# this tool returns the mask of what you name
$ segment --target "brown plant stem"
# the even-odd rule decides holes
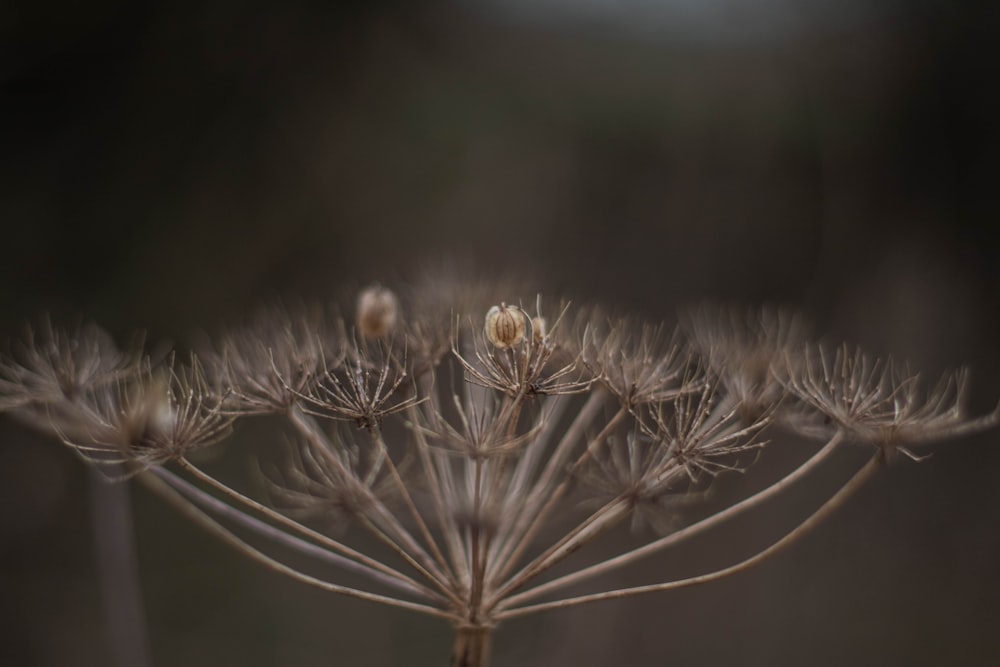
[[[814,470],[834,452],[842,441],[844,435],[839,431],[830,441],[797,468],[776,482],[728,508],[657,540],[622,554],[576,571],[504,599],[502,607],[513,607],[551,591],[600,575],[676,545],[707,530],[715,527],[759,505],[782,492]]]
[[[526,530],[520,535],[512,552],[506,556],[506,560],[496,575],[497,579],[504,578],[516,564],[544,524],[545,520],[573,484],[576,472],[599,445],[627,414],[623,407],[608,421],[598,435],[591,439],[587,447],[571,466],[569,471],[561,483],[550,492],[544,503],[534,514]],[[530,565],[524,568],[501,587],[501,595],[515,589],[523,583],[522,576]],[[537,486],[538,498],[545,498],[541,480]]]
[[[848,480],[840,490],[804,521],[783,537],[758,553],[731,566],[701,575],[663,583],[622,589],[524,606],[499,612],[493,617],[497,620],[504,620],[546,610],[605,600],[621,598],[645,593],[666,591],[715,581],[748,569],[785,549],[828,517],[877,472],[881,469],[885,461],[885,451],[880,449],[855,475]]]
[[[597,391],[588,397],[587,401],[579,410],[553,451],[539,477],[529,488],[518,489],[518,493],[526,493],[527,500],[512,508],[509,519],[505,519],[501,525],[499,533],[508,536],[501,541],[496,542],[496,547],[491,556],[490,580],[498,580],[513,567],[511,552],[518,547],[519,537],[523,535],[537,515],[545,499],[545,492],[555,484],[556,477],[563,469],[563,465],[575,443],[584,436],[584,431],[603,406],[606,398],[602,391]],[[527,472],[522,482],[527,487]]]
[[[462,625],[456,627],[451,659],[450,667],[488,667],[490,654],[490,643],[493,627],[484,625]]]
[[[448,611],[430,606],[335,584],[301,572],[267,555],[235,535],[190,502],[164,479],[154,475],[143,475],[138,478],[149,488],[162,497],[188,518],[244,555],[273,571],[325,591],[418,612],[454,621],[457,617]]]
[[[370,490],[363,486],[359,488],[365,493],[365,500],[371,504],[370,515],[358,515],[358,521],[370,532],[405,560],[431,583],[447,596],[452,595],[447,576],[439,569],[438,565],[416,541],[398,520]],[[293,408],[286,413],[291,423],[307,440],[316,452],[336,467],[345,480],[356,480],[355,476],[333,452],[330,445],[322,431],[312,418],[297,408]]]
[[[136,561],[131,509],[130,487],[125,484],[112,484],[95,469],[90,469],[89,479],[94,531],[96,556],[102,590],[103,603],[114,663],[120,667],[149,667],[152,663]]]
[[[270,538],[286,547],[331,563],[350,571],[363,574],[384,585],[431,600],[445,601],[443,597],[403,574],[359,552],[345,547],[338,542],[292,521],[277,513],[264,508],[263,515],[315,540],[318,544],[301,539],[270,524],[264,522],[201,490],[162,467],[148,469],[147,474],[157,476],[194,503],[260,535]],[[228,496],[241,500],[245,497],[201,472],[213,487],[227,492]],[[253,507],[259,504],[247,498],[248,506]],[[197,468],[190,466],[190,472],[200,472]]]

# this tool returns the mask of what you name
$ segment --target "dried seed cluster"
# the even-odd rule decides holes
[[[966,374],[949,374],[927,392],[906,365],[872,359],[854,348],[812,344],[799,320],[785,311],[708,309],[689,312],[682,329],[606,317],[599,311],[536,299],[529,314],[514,291],[479,285],[438,284],[400,294],[377,284],[356,294],[353,320],[343,321],[337,308],[296,306],[265,309],[182,364],[170,358],[157,364],[137,351],[119,351],[107,335],[91,325],[68,332],[46,324],[15,341],[0,361],[0,408],[56,435],[84,458],[109,467],[112,475],[134,475],[168,497],[188,503],[200,522],[257,561],[319,588],[445,618],[456,626],[454,665],[485,665],[488,632],[503,620],[551,608],[702,583],[737,572],[772,554],[831,511],[887,458],[925,442],[993,427],[998,413],[971,420],[964,411]],[[699,577],[559,599],[567,587],[658,552],[759,504],[810,472],[844,441],[873,445],[871,462],[801,526],[754,557]],[[684,510],[720,472],[745,470],[758,451],[786,431],[826,443],[781,482],[732,507],[682,529]],[[288,446],[257,463],[265,489],[233,489],[192,462],[188,454],[225,438],[233,421],[262,414],[284,417]],[[561,578],[537,583],[551,568],[623,523],[646,536],[646,544],[615,557],[581,564]],[[282,564],[246,532],[364,575],[375,590],[344,586]],[[376,538],[378,550],[362,552],[340,537],[347,522]],[[269,505],[251,498],[262,491]]]

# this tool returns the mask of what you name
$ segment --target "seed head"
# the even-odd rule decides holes
[[[515,306],[509,306],[503,303],[499,306],[494,305],[486,314],[484,332],[486,337],[493,346],[504,349],[517,345],[523,340],[526,327],[526,318],[521,309]]]
[[[0,410],[27,417],[31,425],[54,433],[75,452],[113,476],[134,476],[190,507],[189,515],[257,562],[321,589],[447,619],[457,630],[452,665],[485,666],[487,640],[495,624],[541,611],[714,581],[743,571],[788,545],[826,517],[896,452],[918,458],[906,448],[934,439],[976,432],[1000,424],[1000,411],[972,420],[965,413],[966,373],[949,374],[928,391],[905,365],[871,359],[854,348],[806,344],[796,318],[778,310],[703,309],[692,313],[686,329],[609,317],[601,310],[536,299],[534,306],[501,302],[502,295],[529,294],[527,287],[456,280],[391,291],[376,283],[354,293],[353,323],[320,306],[271,307],[186,363],[119,352],[108,335],[90,327],[65,333],[47,327],[0,353]],[[801,524],[751,557],[693,576],[626,588],[576,595],[566,588],[666,550],[772,498],[822,464],[846,439],[874,446],[871,461]],[[821,436],[827,443],[797,468],[752,495],[678,527],[679,509],[709,494],[716,474],[745,470],[767,441],[784,430],[792,436]],[[258,467],[271,508],[192,455],[229,435],[234,420],[264,413],[293,433],[264,429],[285,442],[277,457]],[[300,558],[322,560],[360,578],[357,589],[296,569]],[[671,533],[662,537],[644,530],[624,544],[614,531],[631,519],[634,527]],[[588,563],[585,548],[604,538]],[[253,447],[270,458],[275,448]]]
[[[393,330],[396,324],[399,310],[397,297],[392,291],[375,283],[360,292],[357,303],[356,323],[359,331],[364,337],[373,339],[384,337]]]

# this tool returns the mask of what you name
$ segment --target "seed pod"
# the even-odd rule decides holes
[[[398,300],[394,293],[390,290],[375,283],[361,291],[358,297],[356,319],[357,328],[362,335],[367,338],[380,338],[388,334],[395,326],[398,314]]]
[[[486,315],[484,331],[486,337],[493,346],[504,349],[519,344],[524,337],[526,326],[526,319],[524,314],[518,307],[502,304],[498,306],[493,306]]]

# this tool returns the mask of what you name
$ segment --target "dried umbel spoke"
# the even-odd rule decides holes
[[[590,602],[704,584],[737,574],[788,547],[841,505],[896,452],[910,453],[909,446],[992,427],[1000,412],[973,419],[965,413],[966,374],[947,374],[928,391],[905,365],[872,359],[851,347],[808,346],[800,319],[784,311],[706,308],[689,312],[684,329],[605,317],[596,309],[573,310],[538,297],[529,311],[517,297],[520,287],[437,281],[399,293],[376,283],[353,296],[354,319],[347,324],[320,307],[268,309],[188,363],[157,364],[117,350],[106,335],[91,326],[67,334],[44,326],[0,355],[0,406],[55,434],[89,461],[122,464],[202,526],[259,564],[323,590],[443,618],[454,625],[453,666],[486,666],[492,630],[506,619]],[[822,467],[846,440],[876,444],[872,460],[782,538],[752,554],[734,552],[723,567],[684,578],[624,589],[600,588],[601,577],[755,511]],[[256,489],[235,489],[187,455],[228,435],[232,422],[265,414],[285,427],[272,445],[256,453]],[[681,519],[728,475],[747,471],[762,448],[786,439],[802,447],[802,435],[825,440],[797,468],[741,500],[685,525]],[[342,568],[375,588],[347,586],[307,571],[316,562]],[[614,529],[632,524],[634,545],[615,552]],[[586,582],[597,590],[562,598],[570,586]]]

